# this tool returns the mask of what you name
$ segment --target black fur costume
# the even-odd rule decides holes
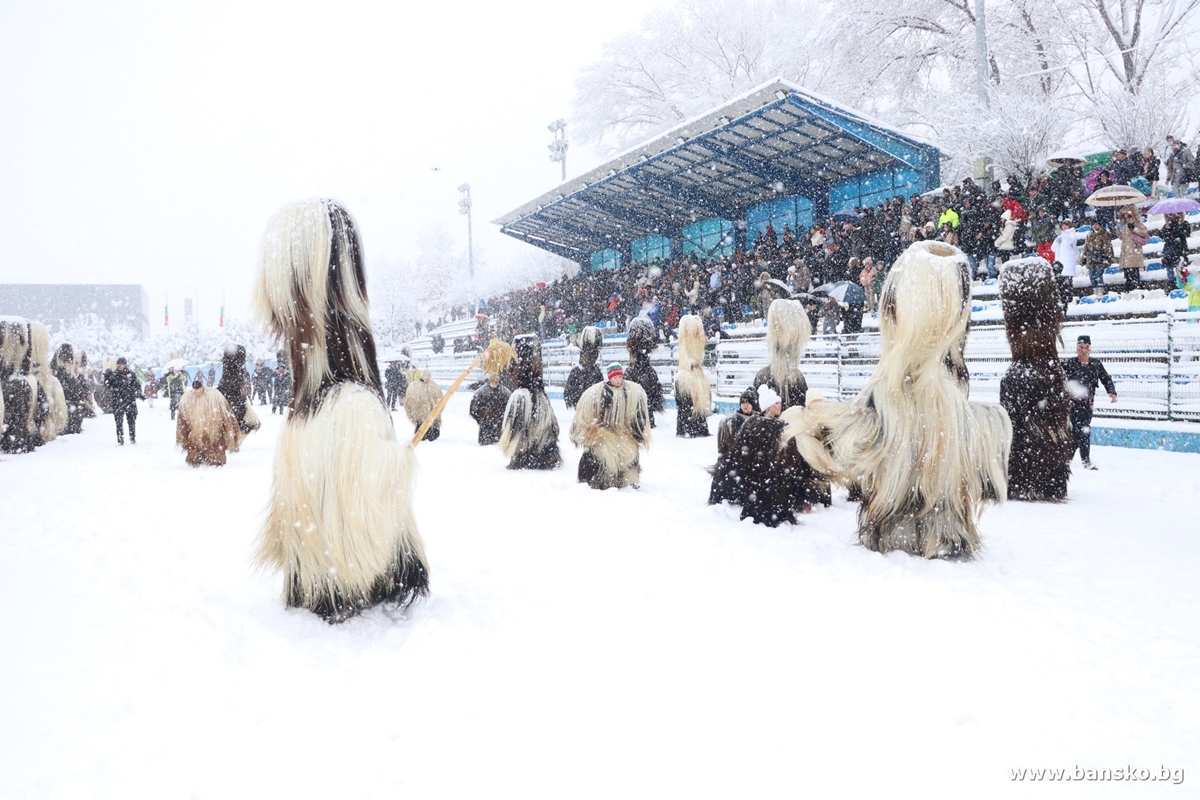
[[[605,378],[597,363],[602,343],[602,333],[597,327],[586,326],[580,336],[580,350],[579,363],[573,367],[567,379],[563,393],[564,404],[568,408],[574,408],[585,390],[596,383],[604,382]]]
[[[540,338],[535,334],[524,334],[514,338],[513,346],[517,354],[517,362],[513,370],[517,386],[509,398],[504,415],[500,446],[510,458],[509,469],[555,469],[561,465],[562,460],[558,444],[559,425],[544,389]]]
[[[756,523],[774,527],[784,522],[796,523],[795,512],[813,504],[817,499],[811,491],[815,476],[812,469],[798,451],[793,440],[785,447],[781,446],[785,424],[781,419],[755,415],[744,421],[735,437],[730,469],[738,479],[735,498],[742,505],[741,519],[750,518]]]
[[[739,398],[739,408],[722,420],[717,433],[718,455],[717,463],[709,470],[712,480],[708,504],[712,505],[727,501],[738,504],[742,495],[740,489],[741,476],[734,466],[734,448],[736,436],[744,422],[759,412],[757,392],[752,388],[748,388]],[[748,402],[752,408],[751,414],[743,414],[740,407],[742,402]]]
[[[40,387],[28,377],[31,358],[31,333],[28,321],[10,318],[0,322],[0,389],[3,393],[3,432],[0,436],[0,452],[11,453],[22,453],[31,452],[43,443],[40,431],[40,422],[37,418],[43,405]],[[30,425],[31,408],[36,422]]]
[[[74,373],[74,354],[72,345],[64,342],[57,352],[54,360],[53,373],[62,386],[68,409],[68,422],[62,434],[74,434],[81,433],[85,406],[87,402],[87,390],[82,376]]]
[[[1068,423],[1070,408],[1065,376],[1056,348],[1064,316],[1058,297],[1053,268],[1043,259],[1032,258],[1008,263],[999,281],[1007,336],[1012,353],[1012,364],[1001,380],[1000,402],[1008,413],[1013,429],[1012,447],[1008,463],[1008,499],[1039,501],[1060,501],[1066,498],[1073,449]]]
[[[500,383],[495,388],[485,381],[474,393],[469,408],[470,415],[479,424],[478,442],[480,446],[496,444],[500,440],[504,414],[511,392]]]
[[[650,364],[649,353],[658,347],[658,334],[652,322],[647,319],[638,317],[629,323],[626,345],[629,353],[629,364],[624,373],[625,380],[632,380],[642,386],[648,401],[651,429],[656,426],[654,413],[664,411],[664,403],[662,387],[657,372]]]

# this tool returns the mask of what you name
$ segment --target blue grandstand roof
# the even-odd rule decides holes
[[[596,250],[625,247],[631,240],[654,234],[673,236],[688,224],[713,217],[739,221],[750,207],[787,195],[809,197],[818,213],[828,212],[831,201],[844,206],[875,191],[888,191],[900,174],[907,176],[901,192],[925,191],[939,185],[939,151],[933,145],[818,96],[793,83],[778,78],[614,158],[494,221],[508,235],[579,262]]]

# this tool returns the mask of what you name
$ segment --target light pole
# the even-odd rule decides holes
[[[984,114],[989,113],[989,100],[987,88],[988,70],[988,60],[985,11],[985,0],[975,0],[976,32],[977,90],[977,96]],[[985,155],[976,159],[974,167],[975,178],[986,181],[989,176],[989,160]]]
[[[472,236],[471,213],[472,203],[469,184],[465,183],[457,187],[460,194],[459,207],[460,215],[467,215],[468,233],[468,254],[469,276],[473,281],[473,249]]]
[[[567,122],[563,119],[559,119],[548,125],[548,129],[553,135],[553,140],[548,146],[551,162],[561,162],[561,183],[566,181],[566,154],[569,145],[566,134]]]

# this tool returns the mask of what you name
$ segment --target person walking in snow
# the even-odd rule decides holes
[[[1097,359],[1091,358],[1091,338],[1087,335],[1080,335],[1077,340],[1077,356],[1063,361],[1063,367],[1071,400],[1070,418],[1073,440],[1072,457],[1078,449],[1084,469],[1097,470],[1090,458],[1090,440],[1094,398],[1097,387],[1103,385],[1110,398],[1111,403],[1116,403],[1118,399],[1114,383],[1103,364]]]
[[[141,385],[136,376],[128,367],[127,361],[123,356],[117,359],[115,370],[107,370],[104,374],[104,384],[109,390],[113,415],[115,421],[118,444],[124,445],[124,433],[123,424],[127,419],[131,444],[136,444],[136,419],[138,411],[136,404],[139,399],[144,399]]]
[[[187,386],[187,376],[185,372],[179,371],[172,365],[163,377],[161,388],[165,389],[169,399],[170,415],[172,420],[175,419],[178,406]]]

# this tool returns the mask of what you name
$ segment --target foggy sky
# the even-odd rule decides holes
[[[498,270],[528,247],[500,235],[490,221],[558,184],[559,166],[549,161],[547,123],[569,114],[577,68],[599,57],[601,43],[637,26],[642,15],[667,1],[610,0],[585,5],[541,0],[406,3],[210,2],[201,6],[122,0],[104,3],[0,1],[0,282],[141,283],[150,295],[151,333],[161,332],[164,292],[170,295],[172,320],[181,320],[184,296],[198,296],[203,327],[214,327],[223,290],[228,315],[245,318],[258,241],[271,212],[289,200],[318,196],[338,198],[355,214],[363,234],[369,267],[411,256],[420,231],[439,222],[466,240],[466,224],[457,207],[459,183],[472,184],[476,254]],[[568,178],[599,162],[590,149],[573,143],[568,155]]]

